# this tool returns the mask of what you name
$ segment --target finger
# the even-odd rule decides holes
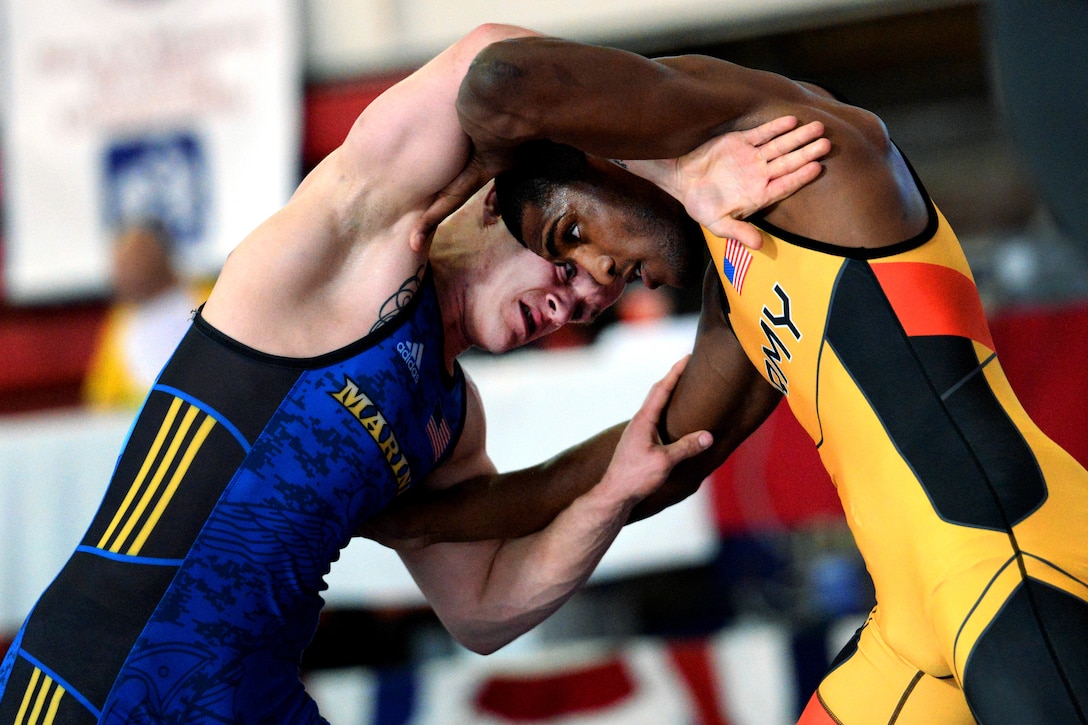
[[[763,236],[761,231],[750,223],[735,219],[729,216],[725,216],[711,224],[707,225],[707,229],[717,237],[725,239],[734,239],[749,249],[757,250],[763,246]],[[780,200],[808,182],[801,182],[773,200]],[[783,179],[788,185],[793,178],[791,174]],[[767,186],[769,191],[775,182],[773,182]]]
[[[773,179],[767,183],[767,195],[770,200],[768,204],[772,204],[789,196],[820,176],[823,170],[823,165],[816,161],[806,163],[796,170]]]
[[[816,161],[826,156],[831,151],[831,142],[825,138],[819,138],[809,143],[777,158],[767,164],[767,177],[773,179],[791,173],[801,168],[809,162]]]
[[[778,136],[787,132],[796,127],[798,120],[793,116],[781,116],[751,129],[743,131],[742,135],[745,141],[755,146],[762,146]]]
[[[824,133],[824,125],[820,122],[814,121],[770,139],[759,147],[760,156],[769,161],[785,155],[802,148],[822,137]]]
[[[432,235],[437,227],[443,220],[457,209],[467,200],[465,196],[451,192],[443,192],[438,195],[432,203],[420,216],[412,228],[410,240],[410,247],[413,252],[421,253],[426,249]]]
[[[767,164],[768,178],[772,179],[786,175],[800,169],[810,162],[817,161],[827,155],[831,148],[830,142],[826,139],[820,138],[796,150],[778,158]]]
[[[663,446],[668,463],[670,469],[682,461],[697,455],[708,449],[713,443],[713,436],[709,431],[701,430],[687,434],[670,444]]]
[[[437,193],[429,206],[420,216],[413,227],[410,239],[410,246],[415,253],[423,253],[434,231],[443,220],[459,208],[491,177],[483,174],[478,164],[471,161],[445,187]]]

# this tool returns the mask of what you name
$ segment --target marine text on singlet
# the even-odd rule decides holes
[[[411,483],[411,471],[407,460],[403,453],[390,425],[376,405],[359,387],[356,382],[345,376],[343,387],[338,391],[329,394],[345,407],[370,435],[380,448],[397,482],[398,492],[405,490]]]

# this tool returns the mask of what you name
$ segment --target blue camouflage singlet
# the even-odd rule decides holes
[[[323,722],[299,680],[299,658],[315,632],[327,572],[360,524],[434,469],[451,452],[463,425],[466,387],[460,366],[450,376],[444,364],[442,324],[430,273],[421,289],[392,322],[342,350],[306,360],[260,354],[220,334],[198,315],[148,397],[130,433],[102,503],[80,545],[28,617],[0,669],[0,723],[132,723]]]

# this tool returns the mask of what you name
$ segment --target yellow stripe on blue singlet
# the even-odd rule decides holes
[[[182,402],[179,398],[175,398],[172,403],[151,447],[134,481],[117,511],[113,519],[97,544],[98,548],[104,548],[125,514],[139,490],[167,436]]]
[[[186,450],[167,487],[159,499],[147,520],[126,553],[130,555],[138,555],[143,545],[158,522],[188,470],[194,457],[217,422],[209,416],[205,415],[204,419]]]
[[[138,554],[176,492],[197,453],[215,424],[216,420],[195,406],[175,397],[137,474],[111,522],[99,540],[97,547],[118,554],[128,544],[126,555]],[[192,439],[183,446],[199,415],[204,417]],[[180,460],[165,488],[161,491],[163,482],[180,453]],[[130,537],[150,506],[152,511],[130,543]],[[176,430],[172,430],[180,413],[181,419]]]
[[[65,692],[64,688],[53,680],[51,676],[45,675],[36,666],[33,671],[15,720],[15,725],[52,725],[55,719]],[[41,683],[39,688],[39,679]]]

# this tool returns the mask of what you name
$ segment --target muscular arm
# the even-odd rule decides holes
[[[492,42],[530,33],[512,26],[486,25],[473,31],[370,103],[357,118],[343,142],[306,177],[285,206],[251,232],[230,255],[203,312],[206,319],[227,335],[261,351],[290,357],[313,357],[365,336],[377,319],[382,303],[426,262],[426,245],[409,245],[410,228],[446,186],[462,171],[472,147],[458,120],[454,102],[461,82],[475,54]]]
[[[691,495],[712,472],[770,415],[781,400],[781,395],[761,377],[749,361],[732,331],[723,307],[724,298],[715,270],[708,268],[704,280],[702,309],[693,353],[664,414],[664,437],[668,440],[694,430],[708,430],[715,436],[712,448],[679,464],[664,485],[640,503],[633,513],[632,521],[651,515]]]
[[[625,51],[549,38],[497,43],[486,48],[475,58],[462,84],[457,103],[462,125],[479,146],[496,147],[542,138],[572,145],[599,156],[629,159],[678,157],[723,131],[751,127],[775,115],[767,100],[766,86],[786,85],[783,79],[699,56],[686,56],[655,61]]]
[[[904,161],[890,141],[882,120],[868,111],[838,101],[820,90],[771,73],[704,56],[681,56],[652,60],[622,50],[541,37],[505,40],[486,47],[474,60],[461,87],[457,102],[461,123],[474,141],[477,155],[539,137],[565,143],[597,156],[622,159],[677,158],[724,131],[750,129],[780,116],[793,116],[803,123],[820,122],[833,151],[822,161],[826,171],[818,179],[769,210],[766,219],[780,227],[827,243],[859,247],[878,247],[900,242],[920,232],[927,220],[925,205]]]
[[[523,537],[543,529],[576,498],[592,488],[603,477],[627,424],[616,425],[539,465],[503,475],[490,470],[487,474],[460,478],[459,484],[402,498],[370,522],[363,534],[389,545],[416,548],[439,542],[472,541]],[[709,269],[704,284],[704,304],[694,350],[671,398],[665,416],[664,432],[671,441],[694,431],[709,430],[715,438],[710,449],[678,464],[661,487],[653,491],[633,509],[629,522],[646,517],[691,495],[714,469],[770,415],[781,396],[759,376],[744,356],[721,308],[721,292],[714,271]]]
[[[611,428],[541,464],[520,470],[506,473],[491,472],[470,476],[443,490],[419,490],[401,497],[370,521],[360,533],[395,548],[420,548],[434,543],[514,538],[539,532],[573,501],[600,481],[626,427],[625,423]]]
[[[438,544],[420,549],[404,549],[398,551],[437,614],[451,633],[470,649],[485,653],[495,650],[546,618],[585,582],[637,503],[661,483],[677,462],[706,448],[709,436],[702,432],[690,435],[672,444],[662,445],[657,435],[660,414],[683,366],[679,362],[664,379],[653,387],[644,404],[627,427],[599,483],[588,492],[578,497],[539,533],[509,540]],[[494,467],[479,447],[474,466],[493,473]],[[470,432],[482,442],[482,427]],[[482,425],[482,414],[477,416],[477,424]]]

